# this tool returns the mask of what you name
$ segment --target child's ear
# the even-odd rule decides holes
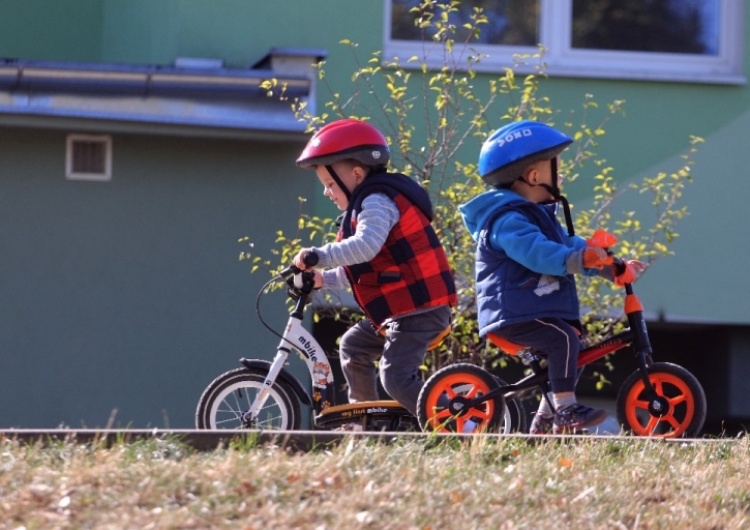
[[[357,165],[353,167],[353,174],[355,178],[355,180],[358,184],[362,182],[365,178],[367,175],[367,171],[363,166]]]
[[[538,177],[539,173],[538,170],[533,167],[529,167],[525,172],[525,181],[530,185],[536,185],[538,182]]]

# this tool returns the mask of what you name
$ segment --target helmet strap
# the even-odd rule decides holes
[[[325,167],[332,178],[343,192],[349,201],[351,197],[351,192],[344,184],[331,165],[326,165]]]
[[[551,200],[544,202],[540,204],[548,204],[561,203],[563,207],[563,210],[565,218],[567,231],[569,236],[574,236],[575,232],[569,205],[567,198],[561,195],[557,189],[557,196]],[[553,188],[549,185],[539,184],[549,191],[553,195]]]
[[[559,178],[559,170],[557,162],[557,157],[553,157],[555,158],[550,159],[550,168],[553,185],[551,186],[543,185],[551,194],[557,201],[560,197]]]
[[[568,231],[568,235],[571,237],[575,235],[575,232],[572,218],[568,201],[564,196],[560,195],[558,200],[562,203],[565,217],[566,225]]]
[[[553,198],[550,202],[558,202],[561,198],[560,192],[557,159],[555,158],[550,159],[551,175],[553,182],[551,186],[543,183],[533,184],[526,180],[523,176],[519,176],[517,180],[520,180],[529,186],[536,187],[534,186],[539,186],[546,190]]]
[[[558,170],[557,157],[550,160],[551,168],[551,172],[553,179],[553,187],[545,184],[539,184],[543,187],[553,196],[553,200],[548,202],[558,202],[562,203],[568,234],[571,237],[575,235],[574,227],[569,205],[567,198],[561,195],[559,185],[559,175]]]

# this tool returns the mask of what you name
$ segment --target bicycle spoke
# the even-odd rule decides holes
[[[435,413],[432,417],[434,420],[442,422],[443,421],[451,417],[451,414],[448,408],[442,408],[439,412]]]
[[[677,419],[673,414],[669,414],[671,415],[664,416],[662,419],[668,423],[669,424],[670,424],[673,429],[676,430],[682,426],[682,422]]]
[[[473,399],[481,392],[481,388],[477,385],[471,385],[470,389],[463,395],[468,399]]]
[[[686,394],[682,393],[682,394],[669,398],[668,397],[668,401],[673,407],[676,405],[687,402],[687,398]]]
[[[465,417],[474,417],[478,418],[482,420],[482,422],[487,421],[490,417],[487,411],[480,409],[476,408],[472,408],[469,412]]]
[[[656,416],[650,416],[648,421],[645,426],[645,431],[651,434],[655,434],[656,433],[656,429],[660,421],[660,418]]]
[[[445,393],[448,399],[451,400],[455,398],[458,395],[452,386],[447,386],[443,389],[441,389],[442,393]]]

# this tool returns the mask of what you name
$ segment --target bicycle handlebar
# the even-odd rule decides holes
[[[303,271],[294,265],[290,265],[278,273],[277,277],[280,279],[287,279],[290,275],[299,273]],[[317,264],[319,260],[319,256],[314,252],[310,252],[305,255],[303,261],[307,267],[313,267]]]
[[[319,261],[319,257],[317,253],[313,252],[308,252],[305,256],[303,260],[304,264],[309,267],[312,267],[316,266]]]
[[[264,285],[260,290],[257,296],[256,303],[256,311],[259,319],[263,326],[277,336],[283,340],[284,336],[276,331],[263,320],[260,308],[260,300],[266,289],[271,283],[281,280],[286,280],[293,275],[298,274],[302,275],[303,289],[298,290],[300,295],[297,300],[295,307],[291,314],[301,320],[305,305],[309,302],[309,295],[312,291],[314,287],[314,271],[304,271],[293,265],[290,265],[279,272]],[[313,267],[319,262],[319,257],[315,252],[310,252],[305,257],[303,261],[309,267]],[[295,287],[294,290],[299,289]]]
[[[613,264],[615,276],[621,275],[621,274],[625,272],[626,268],[626,262],[622,259],[617,257],[613,257]]]

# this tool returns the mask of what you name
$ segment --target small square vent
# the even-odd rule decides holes
[[[66,178],[72,180],[111,181],[112,140],[110,136],[102,136],[71,134],[67,136],[66,157]]]

